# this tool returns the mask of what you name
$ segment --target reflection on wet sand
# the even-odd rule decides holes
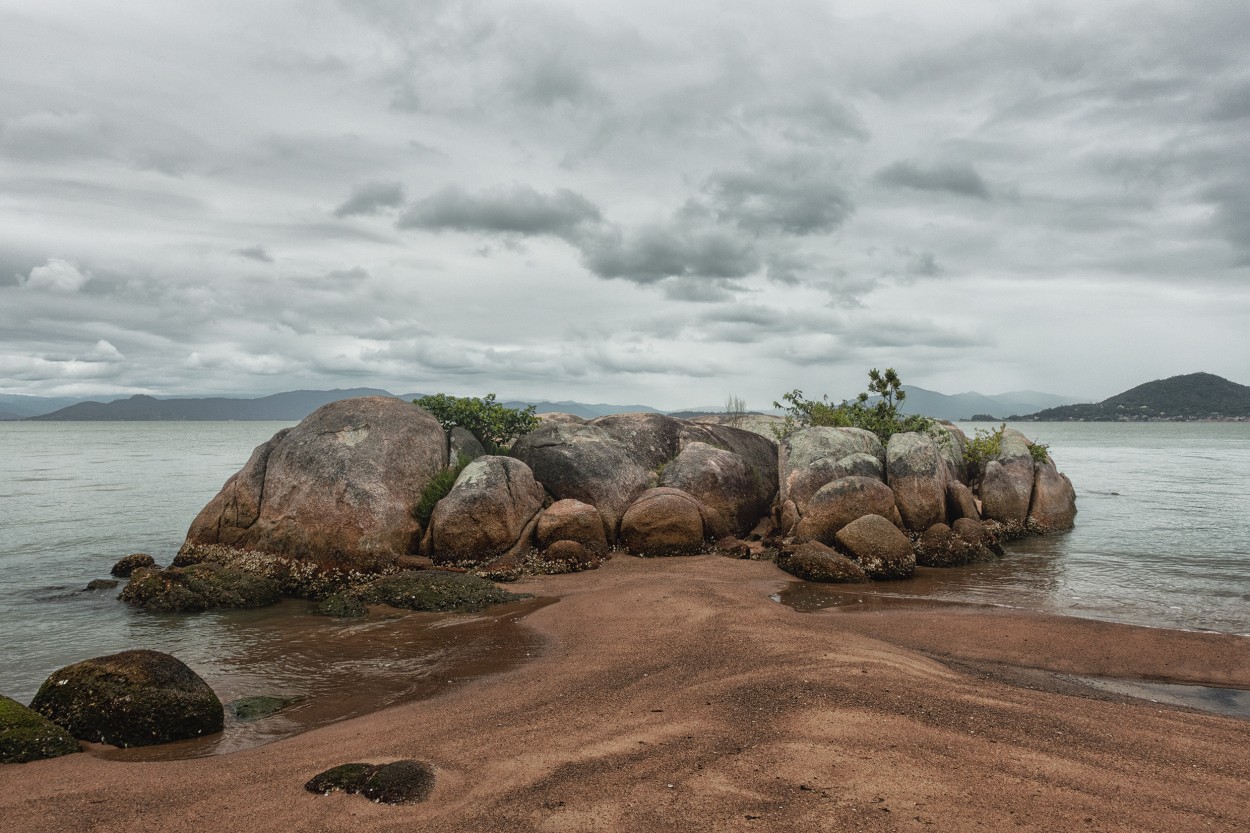
[[[290,600],[262,610],[229,613],[213,623],[221,635],[212,662],[196,668],[225,704],[255,695],[299,699],[281,710],[255,721],[239,721],[227,706],[225,731],[213,736],[160,746],[125,749],[93,745],[92,753],[111,760],[136,761],[165,760],[223,754],[264,744],[321,726],[434,695],[462,681],[513,668],[540,649],[539,639],[519,623],[526,614],[554,601],[550,599],[530,599],[497,606],[477,614],[412,613],[383,607],[374,608],[364,620],[339,620],[311,615],[305,602]],[[194,617],[179,616],[141,619],[137,629],[194,627]]]

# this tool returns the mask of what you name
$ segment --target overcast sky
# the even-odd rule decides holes
[[[354,386],[677,407],[723,403],[731,393],[760,409],[793,388],[847,398],[863,388],[868,367],[897,367],[904,382],[946,392],[1036,389],[1098,400],[1147,380],[1202,370],[1250,384],[1250,10],[1245,0],[1154,2],[1025,1],[491,2],[281,0],[237,2],[0,0],[0,392],[42,395],[240,393]]]

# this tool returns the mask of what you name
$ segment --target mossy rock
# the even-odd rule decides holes
[[[0,696],[0,763],[22,763],[56,757],[80,751],[79,742],[67,731],[37,712],[5,696]]]
[[[378,603],[411,610],[440,612],[480,610],[491,605],[520,599],[526,596],[505,591],[487,580],[470,574],[430,570],[400,572],[379,578],[353,591],[355,598],[367,603]]]
[[[255,608],[275,603],[280,597],[278,585],[271,579],[234,568],[206,562],[162,570],[136,569],[119,597],[124,601],[151,611],[182,612],[197,612],[217,608]]]
[[[110,579],[94,579],[87,584],[86,591],[97,591],[115,589],[119,584],[118,580]]]
[[[139,649],[91,659],[68,666],[53,673],[42,685],[31,704],[31,708],[64,728],[76,738],[124,747],[151,745],[196,737],[221,731],[224,723],[224,711],[220,701],[210,687],[191,669],[175,657],[155,651]]]
[[[269,716],[290,705],[305,700],[303,696],[287,696],[260,695],[238,699],[225,706],[240,722],[252,722]]]
[[[424,801],[432,792],[435,781],[434,769],[427,763],[413,760],[400,760],[388,764],[376,765],[361,763],[349,763],[338,766],[317,775],[304,785],[308,791],[326,794],[338,790],[362,795],[375,802],[391,804],[402,804]]]
[[[312,612],[317,615],[339,618],[356,618],[365,616],[367,611],[365,603],[354,596],[343,593],[334,593],[316,602],[312,608]]]

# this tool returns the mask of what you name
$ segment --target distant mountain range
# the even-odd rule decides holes
[[[1034,391],[1018,391],[993,395],[987,395],[971,392],[949,395],[904,384],[903,389],[907,395],[902,406],[903,413],[918,414],[948,420],[967,420],[975,417],[1000,419],[1009,414],[1031,413],[1039,410],[1078,402],[1078,398]]]
[[[950,395],[908,385],[902,410],[949,420],[964,420],[972,418],[1055,421],[1066,420],[1093,420],[1234,418],[1250,416],[1250,389],[1211,374],[1199,373],[1144,384],[1096,404],[1077,404],[1074,398],[1030,390],[988,396],[973,392]],[[392,396],[388,391],[371,388],[290,391],[262,397],[158,398],[146,395],[104,398],[104,401],[0,395],[0,420],[28,419],[52,421],[89,421],[268,420],[297,422],[322,405],[341,399],[371,395]],[[588,419],[613,413],[662,411],[646,405],[589,404],[572,401],[511,401],[502,403],[510,407],[534,406],[537,413],[566,412]],[[723,410],[699,408],[670,413],[687,416]],[[397,397],[409,401],[423,395],[411,392]]]
[[[1033,421],[1171,421],[1213,419],[1250,419],[1250,388],[1209,373],[1194,373],[1146,383],[1097,403],[1087,404],[1072,404],[1049,408],[1023,416],[1011,416],[1012,420]]]

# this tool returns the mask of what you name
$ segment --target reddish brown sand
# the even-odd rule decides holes
[[[1250,639],[1143,629],[1070,619],[948,608],[803,615],[768,599],[786,580],[771,564],[705,557],[645,561],[620,556],[596,572],[523,581],[524,590],[563,597],[526,620],[547,641],[542,656],[516,669],[456,686],[437,697],[326,727],[267,746],[223,756],[173,762],[123,763],[86,754],[0,769],[0,829],[17,833],[40,831],[707,831],[1229,831],[1250,829],[1250,721],[1169,709],[1151,703],[1084,696],[1059,678],[1027,669],[1196,681],[1250,687]],[[437,769],[437,786],[427,803],[403,806],[376,805],[354,795],[316,796],[302,789],[308,777],[347,761],[382,762],[400,758],[426,759]]]

